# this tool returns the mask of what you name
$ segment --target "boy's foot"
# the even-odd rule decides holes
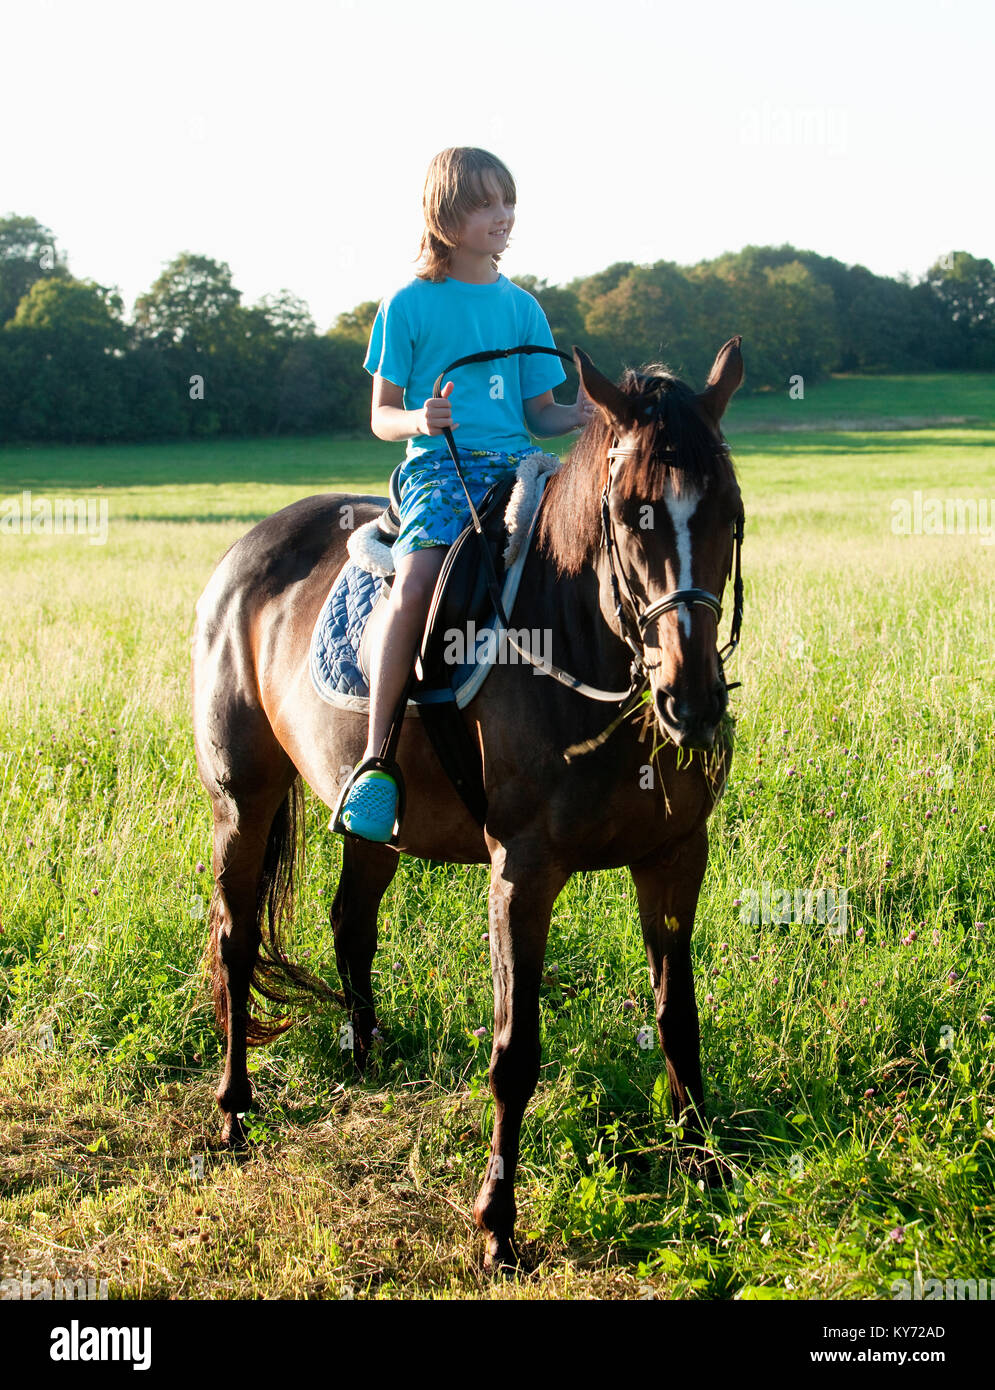
[[[397,816],[398,788],[394,778],[379,769],[359,774],[338,810],[336,819],[352,834],[374,842],[387,843],[392,837]]]

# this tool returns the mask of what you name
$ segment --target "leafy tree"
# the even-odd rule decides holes
[[[934,263],[926,273],[924,280],[946,309],[952,321],[964,323],[967,327],[990,326],[995,320],[995,268],[990,260],[976,258],[966,252],[959,251]]]
[[[353,337],[332,332],[323,336],[299,342],[291,347],[280,366],[277,430],[302,431],[353,430],[364,435],[370,432],[371,379],[362,366],[362,356]]]
[[[165,268],[147,293],[139,297],[135,304],[134,323],[138,339],[163,347],[182,345],[193,348],[207,347],[218,330],[240,305],[241,292],[234,287],[230,266],[207,257],[183,252]]]
[[[264,295],[254,307],[263,314],[270,326],[275,339],[288,344],[312,338],[316,335],[316,326],[307,303],[283,288],[279,293]]]
[[[85,341],[106,351],[122,350],[128,335],[122,320],[123,302],[117,290],[101,286],[90,280],[83,281],[67,278],[42,278],[36,281],[21,300],[12,321],[15,326],[48,329],[77,344]]]
[[[365,301],[352,310],[339,314],[332,328],[328,330],[328,336],[334,336],[361,344],[366,349],[379,305],[379,301]]]
[[[253,308],[244,307],[227,264],[186,252],[169,264],[148,292],[135,303],[136,339],[162,352],[178,410],[190,433],[200,436],[270,432],[279,423],[280,365],[291,345],[314,335],[315,327],[306,304],[287,290],[265,297]]]
[[[189,396],[178,390],[164,353],[144,344],[136,344],[119,362],[120,396],[126,424],[122,434],[126,439],[143,440],[165,439],[185,436],[190,430]]]
[[[318,430],[369,430],[370,381],[361,364],[378,303],[369,300],[339,315],[332,329],[319,337],[306,303],[284,288],[246,308],[227,264],[185,251],[169,264],[135,306],[134,325],[125,325],[118,291],[71,277],[48,229],[32,218],[7,217],[0,227],[0,437],[12,439],[133,439]],[[579,342],[608,374],[660,360],[700,386],[718,345],[736,331],[748,342],[749,388],[780,387],[795,373],[813,381],[831,370],[914,370],[957,367],[995,369],[995,272],[991,263],[960,251],[935,263],[918,283],[875,275],[866,268],[785,245],[745,248],[686,268],[663,260],[651,266],[621,262],[560,287],[529,275],[515,280],[540,302],[560,346]]]
[[[590,307],[600,296],[613,290],[618,284],[634,267],[633,262],[616,262],[603,271],[584,277],[577,277],[565,287],[575,295],[580,312],[585,317]]]
[[[6,409],[8,428],[21,437],[47,439],[98,439],[119,437],[128,431],[127,412],[121,397],[122,362],[128,334],[121,320],[122,301],[116,292],[91,282],[69,278],[45,277],[36,281],[20,301],[15,315],[0,334],[10,351],[8,370],[16,383],[16,398]]]
[[[0,334],[5,398],[0,408],[4,432],[8,438],[75,441],[117,438],[127,434],[127,419],[121,400],[120,382],[123,359],[107,354],[97,342],[70,339],[62,330],[8,323]]]
[[[625,365],[639,367],[654,362],[662,362],[681,374],[690,371],[695,351],[705,351],[695,347],[695,289],[680,267],[668,262],[659,262],[652,266],[632,266],[618,281],[614,287],[587,301],[589,306],[585,315],[585,328],[599,347],[605,370],[617,374]]]
[[[68,275],[64,253],[57,251],[54,235],[34,218],[11,215],[0,220],[0,327],[13,317],[20,301],[36,282],[47,276],[63,277]]]
[[[988,369],[995,367],[995,268],[990,260],[976,258],[966,252],[958,251],[937,261],[927,270],[924,281],[945,322],[953,326],[953,338],[957,345],[955,353],[959,360],[951,365],[973,366]]]
[[[583,317],[575,294],[567,289],[550,285],[545,281],[529,275],[514,277],[513,282],[534,296],[539,303],[549,323],[555,344],[563,350],[569,353],[573,343],[586,347],[586,330]]]

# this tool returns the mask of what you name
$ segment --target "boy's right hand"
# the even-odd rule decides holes
[[[451,407],[449,399],[454,383],[450,380],[443,385],[441,397],[430,397],[419,412],[419,433],[430,436],[442,434],[445,427],[455,429],[459,427],[452,419]]]

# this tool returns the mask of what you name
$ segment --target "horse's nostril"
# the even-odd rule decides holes
[[[679,711],[674,693],[665,687],[657,692],[656,700],[657,708],[661,716],[671,725],[676,726],[680,721]]]

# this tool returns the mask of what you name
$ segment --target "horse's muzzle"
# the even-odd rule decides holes
[[[668,687],[661,687],[656,693],[656,706],[658,718],[664,730],[677,746],[691,750],[708,750],[713,747],[717,730],[728,703],[728,696],[725,684],[721,679],[716,681],[706,695],[695,700],[679,695]]]

